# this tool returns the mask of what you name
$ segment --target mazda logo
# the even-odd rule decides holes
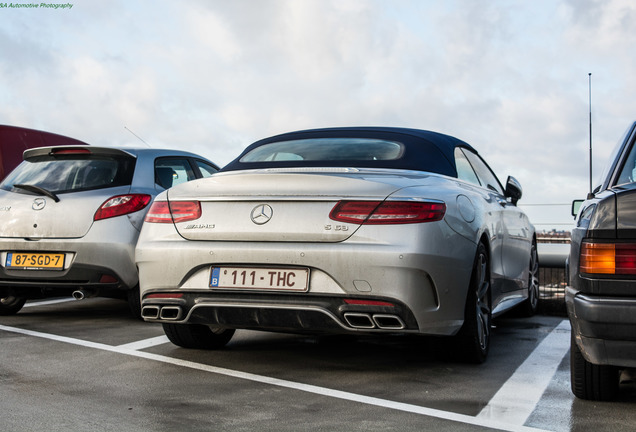
[[[34,210],[42,210],[46,205],[46,200],[43,198],[37,198],[33,201],[32,208]]]
[[[270,205],[264,204],[260,204],[252,209],[251,214],[251,218],[252,222],[258,225],[262,225],[268,222],[272,218],[273,214],[273,210]]]

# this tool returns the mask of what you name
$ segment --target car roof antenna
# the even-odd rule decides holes
[[[591,79],[592,73],[588,73],[589,97],[589,188],[588,199],[594,198],[594,192],[592,188],[593,184],[592,181],[592,98]]]
[[[151,146],[140,137],[129,129],[127,126],[124,126],[125,129],[141,141],[147,146],[150,148]]]

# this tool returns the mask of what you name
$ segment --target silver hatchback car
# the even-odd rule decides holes
[[[128,298],[133,313],[139,314],[140,307],[137,269],[134,260],[134,250],[148,206],[157,194],[174,185],[213,174],[219,169],[215,164],[198,155],[177,150],[113,148],[89,146],[57,146],[25,150],[24,160],[0,185],[0,315],[16,314],[28,299],[68,295],[80,299],[91,296],[100,296]]]

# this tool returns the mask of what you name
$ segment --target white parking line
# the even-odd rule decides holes
[[[552,379],[560,363],[568,352],[570,344],[570,324],[568,320],[563,320],[537,347],[500,389],[490,401],[487,406],[483,408],[478,417],[486,419],[490,418],[512,424],[524,424],[535,409],[539,401]]]
[[[166,335],[162,335],[164,336],[160,336],[139,341],[117,346],[117,348],[121,349],[138,350],[144,349],[170,342]]]
[[[22,307],[31,307],[48,305],[62,303],[67,302],[76,301],[74,298],[70,297],[69,298],[65,298],[52,300],[42,301],[28,302]]]
[[[0,325],[0,330],[32,336],[80,346],[142,358],[176,366],[188,368],[280,387],[292,389],[323,396],[341,399],[430,417],[498,430],[514,432],[546,432],[539,429],[503,422],[493,418],[476,417],[409,404],[311,385],[217,367],[145,352],[127,348],[114,346],[29,330]]]

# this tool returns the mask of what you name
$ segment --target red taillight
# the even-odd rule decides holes
[[[145,194],[130,194],[111,197],[103,203],[97,211],[94,216],[95,221],[123,215],[135,212],[141,210],[146,207],[151,200],[152,196]]]
[[[168,203],[164,201],[155,201],[151,206],[145,217],[145,222],[156,223],[172,223],[172,217]]]
[[[432,201],[422,202],[398,201],[340,201],[332,210],[330,214],[330,218],[337,221],[358,224],[402,224],[432,222],[442,220],[445,214],[446,207],[443,202]]]
[[[380,204],[382,202],[370,201],[340,201],[332,210],[330,214],[330,219],[338,221],[358,224],[362,224],[369,216]]]
[[[198,219],[201,215],[201,207],[199,201],[173,201],[169,203],[165,201],[155,201],[151,206],[144,221],[152,223],[175,223],[188,221]]]
[[[600,243],[584,242],[581,245],[580,260],[580,272],[591,274],[615,274],[632,275],[636,274],[636,244],[618,243]]]

